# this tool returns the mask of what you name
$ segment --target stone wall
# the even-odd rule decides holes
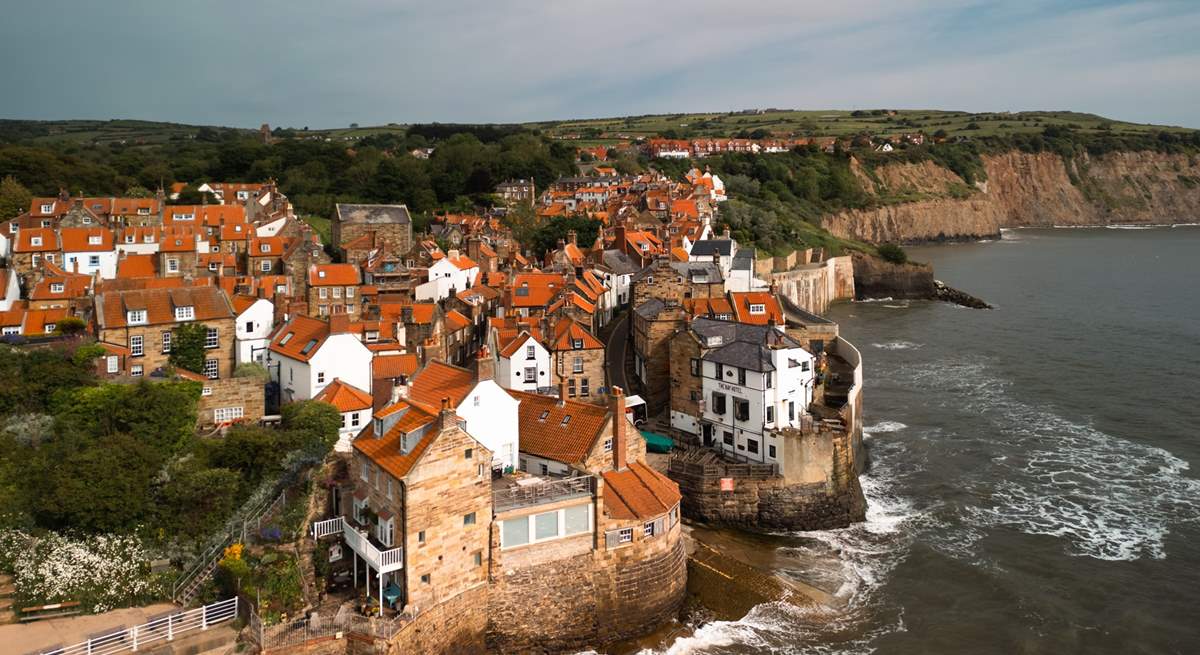
[[[791,259],[778,257],[767,261],[773,264],[763,278],[775,286],[778,292],[806,311],[824,315],[833,301],[853,299],[855,288],[853,267],[849,256],[841,256],[824,260],[818,263],[805,263],[801,257],[792,258],[800,263],[793,267],[783,268]]]
[[[484,638],[488,621],[488,586],[481,583],[421,613],[390,640],[385,655],[429,654],[468,655],[487,652]]]
[[[229,377],[215,380],[206,380],[203,384],[204,388],[212,391],[209,395],[202,395],[197,405],[197,424],[202,427],[215,425],[213,414],[216,408],[242,407],[244,419],[255,422],[261,419],[265,412],[265,394],[263,381],[256,377]]]

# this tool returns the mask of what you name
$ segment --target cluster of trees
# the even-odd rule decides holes
[[[194,139],[147,145],[114,143],[97,145],[68,142],[32,143],[19,137],[0,142],[0,178],[10,176],[36,195],[54,195],[62,188],[94,195],[121,194],[132,187],[151,189],[177,181],[260,181],[275,178],[301,213],[330,216],[334,202],[407,203],[414,212],[488,204],[495,185],[510,178],[532,178],[541,186],[574,171],[574,148],[518,126],[461,126],[436,124],[411,126],[407,131],[384,132],[353,143],[307,139],[286,139],[267,145],[241,131],[206,129]],[[435,151],[427,160],[410,156],[411,149],[433,146]],[[199,195],[187,194],[181,201],[197,202]]]
[[[91,532],[139,532],[160,539],[199,539],[217,529],[262,480],[280,469],[287,454],[299,450],[323,456],[335,443],[342,418],[331,405],[310,402],[291,404],[284,409],[283,429],[275,430],[250,425],[234,427],[222,438],[202,439],[195,434],[196,410],[201,384],[185,381],[141,381],[135,384],[100,384],[93,373],[97,346],[27,350],[0,346],[0,376],[8,382],[0,387],[0,515],[7,522],[45,529]]]

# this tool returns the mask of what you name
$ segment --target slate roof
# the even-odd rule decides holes
[[[404,205],[350,204],[339,204],[335,207],[338,221],[344,223],[392,224],[411,224],[411,218],[408,208]]]
[[[665,302],[657,298],[652,298],[637,306],[634,310],[638,315],[646,319],[653,319],[657,317],[666,306]]]
[[[710,319],[701,317],[693,320],[689,328],[700,338],[702,343],[714,337],[719,338],[722,345],[716,347],[701,358],[705,360],[761,372],[769,372],[774,370],[770,355],[770,346],[790,348],[802,347],[798,341],[771,326]]]
[[[714,252],[718,253],[722,256],[730,256],[732,253],[733,241],[728,239],[721,239],[719,240],[701,240],[694,243],[690,253],[691,257],[711,257]]]
[[[622,251],[613,249],[603,251],[601,259],[604,265],[615,274],[619,275],[632,274],[637,273],[642,268],[637,264],[626,254]]]

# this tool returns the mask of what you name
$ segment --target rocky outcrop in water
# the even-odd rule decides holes
[[[992,309],[993,307],[983,300],[959,290],[949,287],[939,280],[935,280],[934,285],[935,289],[934,293],[934,297],[939,300],[975,309]]]
[[[1096,157],[1083,155],[1068,163],[1055,153],[1031,153],[1014,152],[982,156],[988,180],[969,188],[959,176],[931,162],[885,164],[869,172],[853,167],[862,187],[885,203],[874,209],[839,212],[822,218],[822,225],[836,236],[877,243],[894,242],[906,243],[996,238],[1001,228],[1069,225],[1148,224],[1176,220],[1187,223],[1200,217],[1200,163],[1193,157],[1152,152],[1118,152]]]
[[[889,298],[896,299],[934,299],[935,289],[932,265],[910,263],[904,264],[893,264],[877,257],[855,253],[853,257],[855,293],[856,300]]]

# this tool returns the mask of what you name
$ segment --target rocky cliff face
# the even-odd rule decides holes
[[[916,242],[996,237],[1001,227],[1189,222],[1200,220],[1200,162],[1187,156],[1144,152],[1111,153],[1100,157],[1083,156],[1068,164],[1055,153],[1011,153],[983,156],[988,179],[969,190],[961,178],[931,162],[887,164],[869,173],[855,166],[855,173],[863,187],[886,203],[875,209],[841,212],[823,218],[823,225],[836,236],[872,242]]]
[[[928,264],[893,264],[876,257],[854,253],[853,264],[856,299],[889,298],[898,299],[930,299],[935,297],[935,284],[932,267]]]

